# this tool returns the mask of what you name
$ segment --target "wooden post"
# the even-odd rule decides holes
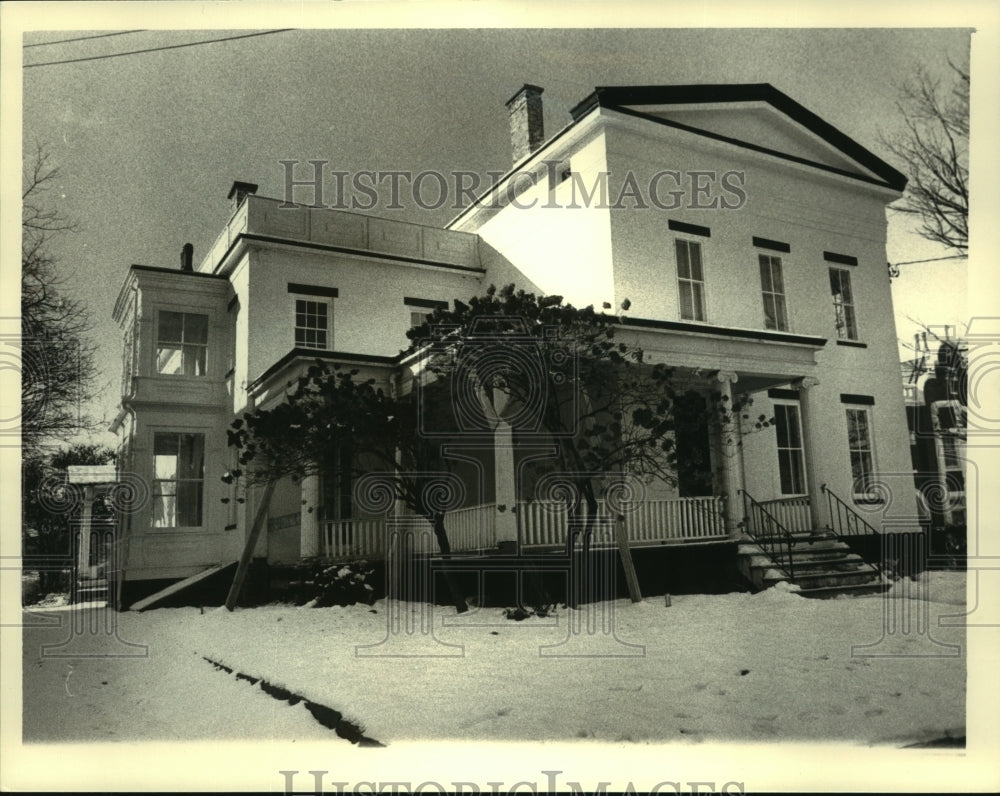
[[[251,529],[238,565],[236,573],[225,603],[227,611],[233,611],[238,600],[261,529],[265,522],[270,501],[276,484],[272,480],[266,486]]]
[[[637,603],[643,601],[635,568],[624,526],[624,521],[622,517],[617,517],[615,521],[615,533],[619,554],[622,562],[631,601]]]

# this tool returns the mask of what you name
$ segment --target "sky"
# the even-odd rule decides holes
[[[110,423],[119,405],[121,335],[110,315],[130,263],[177,268],[182,244],[192,242],[197,264],[229,218],[228,191],[233,179],[258,183],[260,195],[282,196],[285,160],[323,159],[339,170],[501,170],[511,165],[505,102],[524,82],[544,87],[546,132],[550,135],[569,121],[569,109],[599,85],[769,82],[889,162],[880,138],[899,129],[895,105],[901,85],[921,64],[936,76],[947,77],[947,59],[968,64],[970,29],[378,29],[302,30],[114,58],[24,68],[22,130],[25,151],[42,143],[61,174],[52,205],[78,225],[78,231],[55,241],[53,248],[72,292],[86,304],[92,316],[101,378],[89,411]],[[900,338],[908,342],[917,328],[907,317],[929,324],[964,324],[966,261],[905,266],[893,289]],[[240,35],[239,30],[155,30],[55,44],[55,40],[94,35],[101,31],[44,29],[48,22],[24,35],[23,64],[37,64]],[[946,256],[950,253],[919,238],[908,219],[890,213],[888,255],[891,262]],[[431,224],[446,224],[454,210],[428,211],[409,205],[395,216]],[[122,17],[102,30],[146,28],[140,19]]]

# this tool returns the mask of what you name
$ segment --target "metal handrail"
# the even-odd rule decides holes
[[[829,531],[838,537],[853,536],[863,535],[862,526],[870,534],[878,534],[879,532],[874,526],[869,523],[850,506],[825,485],[821,484],[821,492],[826,495],[828,512],[830,519]],[[866,561],[881,575],[881,565],[877,562]]]
[[[793,549],[795,541],[790,532],[757,501],[741,488],[738,492],[742,495],[744,507],[744,526],[746,531],[774,562],[790,579],[794,580],[794,570]],[[787,563],[787,567],[778,562],[777,557],[782,557]]]

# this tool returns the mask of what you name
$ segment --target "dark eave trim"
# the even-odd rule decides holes
[[[318,286],[299,283],[287,283],[287,292],[290,294],[307,295],[336,298],[339,297],[339,289],[335,287]]]
[[[711,237],[710,227],[707,227],[683,222],[672,219],[668,219],[668,226],[669,230],[705,237]]]
[[[841,403],[871,406],[875,404],[875,400],[872,396],[856,394],[840,394],[840,399]]]
[[[850,340],[844,340],[838,339],[836,342],[837,345],[850,347],[863,348],[867,348],[867,344],[863,342]]]
[[[395,365],[399,359],[398,355],[389,357],[385,356],[361,354],[346,352],[317,350],[304,348],[293,348],[269,367],[249,384],[247,390],[251,392],[260,385],[296,359],[315,360],[381,365]]]
[[[449,305],[447,301],[426,299],[411,297],[404,297],[403,304],[406,306],[418,307],[430,309],[447,309]]]
[[[755,330],[707,325],[677,321],[671,321],[635,318],[622,319],[622,326],[658,329],[669,331],[688,332],[724,337],[803,345],[819,348],[826,346],[827,338],[776,332],[764,330]]]
[[[605,107],[636,105],[731,103],[742,102],[765,102],[784,114],[881,178],[887,186],[902,192],[908,183],[906,176],[826,121],[768,83],[753,84],[725,84],[661,86],[599,87],[569,112],[576,121],[597,105]]]
[[[799,400],[800,398],[798,391],[790,389],[772,388],[767,391],[768,397],[772,399],[795,400]]]
[[[186,271],[178,269],[133,264],[130,269],[141,271],[164,274],[175,275],[186,277],[197,277],[226,280],[226,277],[217,274],[194,271]]]
[[[840,254],[835,252],[823,251],[823,259],[828,262],[854,266],[858,266],[858,259],[853,256]]]
[[[752,245],[755,247],[786,253],[790,253],[790,244],[773,240],[755,236],[752,236]]]
[[[334,252],[355,256],[436,267],[481,275],[485,274],[485,269],[463,266],[418,258],[339,246],[281,238],[250,233],[240,233],[229,246],[213,269],[218,269],[219,265],[225,261],[242,240],[256,242],[277,244],[314,250]]]

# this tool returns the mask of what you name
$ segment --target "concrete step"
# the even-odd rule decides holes
[[[803,574],[795,573],[794,582],[804,590],[809,590],[827,587],[838,587],[870,584],[880,582],[880,577],[871,567],[851,572],[828,571]]]
[[[885,592],[891,584],[879,580],[865,584],[861,584],[819,587],[802,589],[798,592],[801,596],[816,599],[831,599],[843,594],[854,596],[861,596],[869,594],[877,594]]]

